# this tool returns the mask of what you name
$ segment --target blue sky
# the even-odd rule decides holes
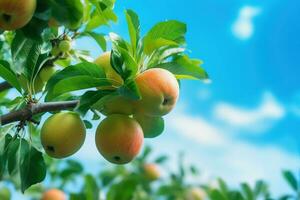
[[[158,138],[145,142],[153,146],[156,154],[165,153],[174,158],[177,152],[186,151],[187,162],[194,163],[203,170],[205,180],[220,176],[226,178],[233,186],[242,181],[254,181],[261,178],[269,180],[272,191],[276,194],[289,191],[281,179],[280,170],[287,168],[298,171],[300,164],[299,154],[300,144],[299,122],[300,116],[300,94],[299,83],[300,33],[299,13],[300,1],[296,0],[283,1],[279,0],[256,1],[244,0],[187,0],[183,1],[165,0],[121,0],[116,3],[116,13],[120,17],[119,22],[111,27],[113,31],[123,35],[127,35],[127,28],[124,17],[124,9],[130,8],[136,11],[140,17],[143,34],[157,22],[169,19],[176,19],[187,23],[188,27],[187,42],[191,57],[201,58],[212,80],[212,84],[205,84],[195,81],[183,81],[180,100],[176,109],[166,117],[167,126],[164,135]],[[99,162],[104,162],[94,146],[93,134],[90,133],[84,146],[74,157],[91,164],[88,168],[95,169]],[[94,49],[96,44],[84,42],[84,48]],[[95,49],[92,53],[94,57],[102,52]]]
[[[116,12],[120,18],[118,23],[112,26],[112,30],[122,35],[127,35],[126,25],[124,17],[124,9],[131,8],[139,14],[144,34],[156,22],[169,19],[176,19],[187,23],[188,27],[187,42],[191,57],[201,58],[212,80],[209,85],[194,81],[187,81],[183,82],[180,100],[177,109],[166,118],[167,127],[164,136],[146,143],[152,144],[157,153],[164,152],[174,156],[176,151],[185,150],[189,162],[194,162],[205,171],[208,177],[222,176],[226,178],[234,185],[241,181],[253,181],[260,178],[269,179],[272,190],[277,194],[289,190],[285,187],[280,175],[280,170],[286,168],[299,169],[300,161],[298,152],[300,148],[299,120],[300,114],[299,65],[300,41],[298,37],[300,33],[300,25],[298,21],[300,14],[297,9],[300,5],[299,1],[295,0],[287,1],[274,0],[270,1],[204,0],[175,1],[171,0],[146,0],[142,1],[133,0],[116,2]]]

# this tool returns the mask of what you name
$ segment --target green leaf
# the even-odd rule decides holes
[[[50,100],[63,94],[68,92],[97,87],[104,86],[110,86],[111,84],[106,78],[106,76],[103,70],[95,64],[87,62],[83,62],[76,65],[70,66],[52,76],[46,85],[46,89],[48,93],[45,100]]]
[[[44,180],[46,176],[46,165],[43,158],[42,153],[36,149],[31,145],[27,154],[25,154],[24,160],[23,160],[21,168],[21,188],[22,192],[23,192],[32,185],[33,185],[40,182]]]
[[[287,170],[286,170],[282,172],[283,176],[287,182],[294,191],[297,191],[299,186],[296,178],[291,171]]]
[[[111,33],[113,32],[109,33],[109,36],[111,41],[113,45],[113,48],[114,46],[116,50],[118,46],[119,47],[120,47],[126,50],[127,50],[131,49],[128,47],[130,46],[125,40],[115,33]]]
[[[250,186],[246,183],[242,183],[241,185],[242,191],[243,189],[245,199],[250,200],[254,200],[255,198],[254,192],[252,190]]]
[[[155,50],[161,47],[166,46],[178,46],[182,45],[185,41],[184,37],[186,32],[186,25],[183,23],[178,21],[172,20],[170,20],[165,22],[161,22],[155,25],[147,34],[144,38],[144,52],[148,55],[149,55]]]
[[[177,79],[183,79],[202,80],[206,80],[209,78],[208,75],[204,69],[200,66],[199,67],[199,62],[196,61],[198,60],[192,60],[190,59],[186,56],[177,56],[173,61],[165,63],[160,64],[155,67],[160,68],[166,69],[175,75]]]
[[[4,173],[6,169],[7,158],[9,157],[7,157],[8,151],[8,146],[12,140],[12,136],[8,134],[5,134],[7,135],[1,137],[0,142],[0,180],[2,180]]]
[[[103,91],[100,90],[96,91],[88,91],[84,94],[82,95],[80,99],[80,103],[76,109],[82,116],[86,116],[85,115],[89,109],[103,97],[113,92],[111,91]]]
[[[87,120],[83,120],[83,121],[85,125],[86,129],[92,129],[93,127],[93,126],[91,122]]]
[[[12,70],[19,74],[22,73],[29,79],[31,78],[32,72],[35,65],[41,52],[41,45],[42,45],[39,41],[35,41],[31,39],[25,37],[23,33],[19,31],[17,31],[15,36],[12,42],[11,49],[13,63]]]
[[[0,61],[0,77],[1,77],[5,80],[11,85],[14,87],[21,93],[22,90],[19,82],[17,78],[17,76],[10,67],[9,63],[5,61],[1,60]]]
[[[209,194],[211,200],[228,200],[226,198],[219,190],[213,189]]]
[[[125,97],[129,98],[133,100],[139,100],[141,99],[141,95],[137,85],[135,81],[133,80],[129,80],[125,82],[125,84],[118,88],[117,91],[119,94]]]
[[[84,195],[85,193],[86,200],[94,200],[99,199],[99,190],[100,190],[98,186],[96,181],[93,176],[88,174],[88,175],[85,176],[85,184],[83,190]]]
[[[106,51],[107,46],[105,36],[102,34],[94,32],[84,32],[82,35],[88,36],[94,39],[104,52],[105,51]]]
[[[168,157],[163,155],[164,156],[161,156],[155,159],[154,162],[160,164],[161,164],[167,161],[168,159]]]
[[[27,25],[21,29],[22,33],[27,37],[32,39],[38,41],[42,40],[42,34],[44,30],[48,27],[48,20],[46,20],[38,19],[37,17],[33,17]]]
[[[49,0],[53,17],[60,23],[71,29],[75,29],[79,28],[82,22],[84,15],[83,10],[84,12],[84,6],[81,0],[62,0],[64,1],[58,0]]]
[[[115,1],[113,0],[100,0],[102,1],[96,0],[88,0],[97,8],[90,14],[90,18],[87,23],[85,31],[90,31],[102,25],[108,25],[110,21],[116,22],[118,18],[117,17],[113,11],[113,9]]]
[[[132,55],[134,55],[136,54],[136,50],[138,46],[138,44],[140,37],[140,24],[138,16],[134,11],[130,10],[126,10],[125,15],[126,13],[126,18],[128,26],[128,29],[130,37],[132,49]]]
[[[16,180],[20,183],[22,193],[23,192],[32,185],[40,182],[45,179],[46,173],[46,166],[41,152],[38,151],[25,140],[23,139],[15,139],[9,144],[8,157],[9,157],[8,162],[8,170],[10,175]]]
[[[179,47],[173,47],[167,46],[169,47],[163,47],[156,50],[154,52],[150,57],[148,62],[147,64],[147,68],[151,68],[156,66],[157,65],[166,61],[169,57],[178,55],[184,52],[185,50],[185,48]]]

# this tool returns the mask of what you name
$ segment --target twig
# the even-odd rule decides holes
[[[74,100],[72,101],[68,101],[54,102],[44,103],[30,104],[26,107],[19,110],[14,111],[4,115],[0,116],[0,123],[1,125],[5,125],[13,122],[22,121],[30,121],[33,116],[40,113],[48,112],[53,111],[57,111],[75,108],[79,102],[78,100]]]

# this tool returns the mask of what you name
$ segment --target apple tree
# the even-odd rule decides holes
[[[159,136],[164,131],[164,121],[163,116],[169,113],[176,105],[179,95],[180,81],[185,79],[198,80],[205,80],[209,78],[202,66],[202,60],[192,59],[186,54],[186,43],[185,36],[187,28],[184,23],[174,20],[169,20],[157,23],[142,37],[141,32],[141,26],[138,14],[131,10],[124,10],[128,28],[129,42],[115,32],[101,33],[101,27],[117,21],[117,17],[113,10],[115,4],[115,0],[0,0],[0,26],[1,30],[0,45],[0,77],[4,80],[0,84],[0,179],[8,177],[24,192],[31,186],[44,180],[46,173],[45,154],[58,159],[63,159],[77,152],[85,141],[86,129],[92,129],[93,120],[100,123],[95,134],[96,146],[105,159],[115,164],[124,164],[132,161],[141,150],[144,138],[151,138]],[[76,48],[76,43],[83,41],[95,40],[101,50],[97,59],[91,58],[89,49]]]

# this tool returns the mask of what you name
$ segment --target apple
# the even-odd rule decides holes
[[[59,46],[58,47],[61,52],[65,53],[69,52],[72,48],[72,42],[69,40],[63,40],[59,42]]]
[[[189,188],[186,193],[186,199],[189,200],[205,200],[206,196],[206,192],[201,188],[197,187],[191,187],[193,188]]]
[[[48,66],[44,67],[40,70],[39,75],[40,79],[44,82],[46,82],[44,83],[48,82],[48,80],[52,77],[56,70],[55,69],[53,66]]]
[[[48,155],[55,158],[64,158],[69,156],[73,154],[78,151],[83,144],[85,139],[86,133],[85,125],[77,113],[73,112],[61,112],[56,114],[55,114],[48,118],[44,123],[41,130],[41,142],[43,147]]]
[[[160,172],[158,165],[157,165],[153,163],[146,163],[148,164],[144,164],[143,169],[146,178],[151,181],[154,181],[160,178],[161,175]]]
[[[168,114],[174,107],[178,99],[179,95],[179,85],[174,75],[170,72],[164,69],[158,68],[153,68],[148,70],[147,70],[137,76],[136,81],[138,87],[142,98],[138,101],[137,106],[138,110],[142,113],[149,116],[162,116]]]
[[[154,138],[160,135],[161,135],[164,130],[164,120],[162,117],[150,116],[145,115],[138,113],[133,115],[134,119],[136,119],[138,123],[139,123],[143,130],[144,136],[146,138]]]
[[[137,155],[139,153],[143,143],[143,134],[142,129],[136,120],[125,115],[115,114],[109,116],[101,122],[97,128],[96,133],[95,139],[97,148],[101,155],[107,160],[112,163],[119,164],[125,164],[133,160]]]
[[[106,78],[111,82],[112,86],[107,86],[99,87],[98,89],[106,90],[109,89],[114,89],[121,86],[124,82],[120,75],[113,69],[110,62],[111,52],[105,52],[97,58],[94,62],[96,64],[101,68],[102,68],[106,75]]]
[[[32,18],[36,8],[36,0],[0,0],[0,29],[5,30],[13,30],[21,28],[25,26],[31,19]]]
[[[10,200],[11,198],[11,193],[9,189],[5,187],[2,187],[0,190],[0,199],[3,200]]]
[[[50,189],[43,193],[41,200],[66,200],[66,196],[65,193],[60,190],[56,189]]]

